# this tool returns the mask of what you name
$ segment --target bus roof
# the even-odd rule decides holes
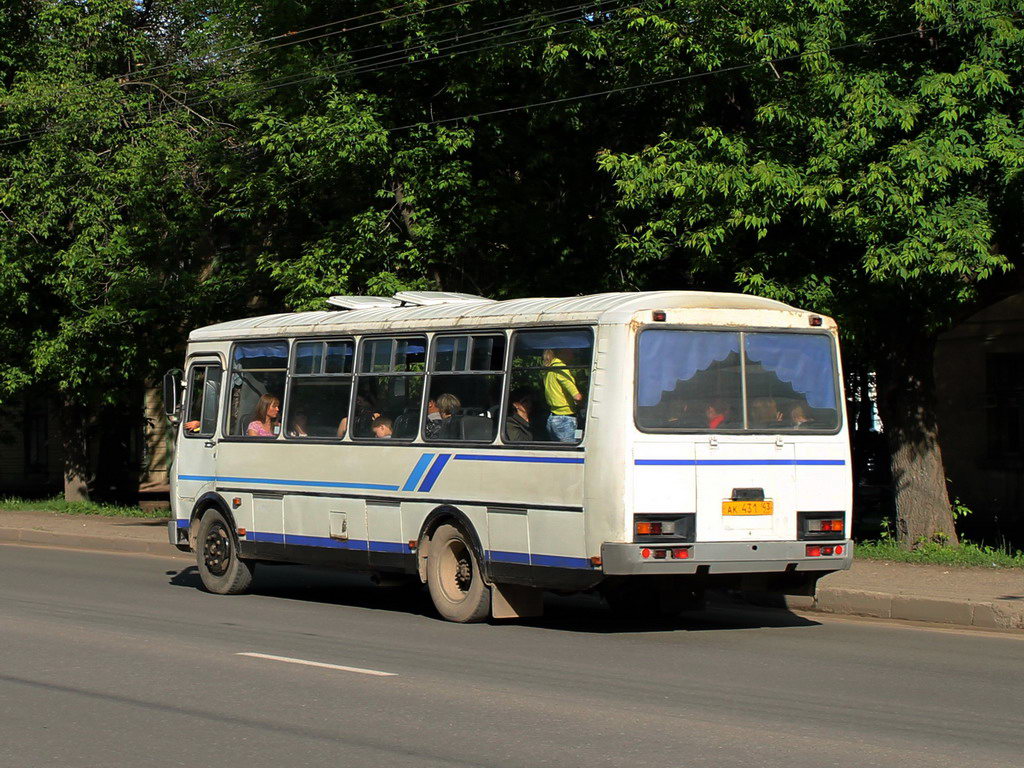
[[[689,291],[653,291],[609,293],[559,298],[528,298],[499,301],[485,299],[435,303],[419,306],[373,307],[363,309],[316,311],[277,314],[245,318],[207,326],[191,331],[189,341],[204,341],[285,335],[310,335],[388,331],[429,330],[434,328],[515,326],[539,324],[604,324],[629,322],[636,312],[659,310],[719,310],[713,314],[721,317],[721,311],[758,310],[762,313],[785,313],[795,320],[813,314],[773,300],[744,294]]]

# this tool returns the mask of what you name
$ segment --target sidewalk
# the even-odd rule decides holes
[[[816,597],[764,595],[750,596],[753,601],[803,611],[815,611],[988,628],[1024,630],[1024,570],[965,568],[855,560],[852,570],[834,573],[820,580]],[[149,519],[66,515],[45,512],[16,512],[0,510],[0,542],[170,556],[191,560],[193,555],[179,551],[168,543],[165,519]]]
[[[132,553],[142,553],[175,557],[192,558],[192,554],[182,553],[168,543],[166,518],[155,519],[93,516],[89,515],[68,515],[46,512],[0,510],[0,543],[14,543]]]

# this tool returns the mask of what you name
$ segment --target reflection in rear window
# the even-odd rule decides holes
[[[733,332],[648,329],[640,335],[637,389],[637,426],[646,429],[684,430],[811,431],[834,431],[839,422],[836,394],[834,356],[831,338],[818,334],[751,332]]]

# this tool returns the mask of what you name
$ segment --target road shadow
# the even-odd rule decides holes
[[[707,609],[685,613],[671,619],[657,618],[639,620],[622,617],[611,611],[598,595],[590,593],[563,596],[546,593],[544,617],[490,621],[493,627],[527,627],[540,630],[596,634],[617,634],[718,631],[749,629],[814,627],[820,623],[784,609],[750,605],[726,593],[710,594]],[[261,563],[257,568],[250,594],[270,598],[404,613],[441,620],[432,606],[426,587],[414,579],[402,585],[380,586],[371,583],[366,575],[316,567]],[[179,570],[166,571],[171,585],[193,589],[203,589],[197,568],[193,565]]]
[[[259,563],[249,595],[337,606],[344,606],[405,613],[422,616],[436,616],[425,588],[416,579],[400,584],[383,586],[372,583],[367,574],[307,566]],[[193,565],[176,571],[167,571],[170,585],[203,590],[197,567]]]

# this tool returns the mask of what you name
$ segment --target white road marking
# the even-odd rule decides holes
[[[350,672],[374,676],[397,676],[397,674],[383,671],[325,663],[288,657],[252,652],[241,652],[236,655],[290,663],[314,667]]]

